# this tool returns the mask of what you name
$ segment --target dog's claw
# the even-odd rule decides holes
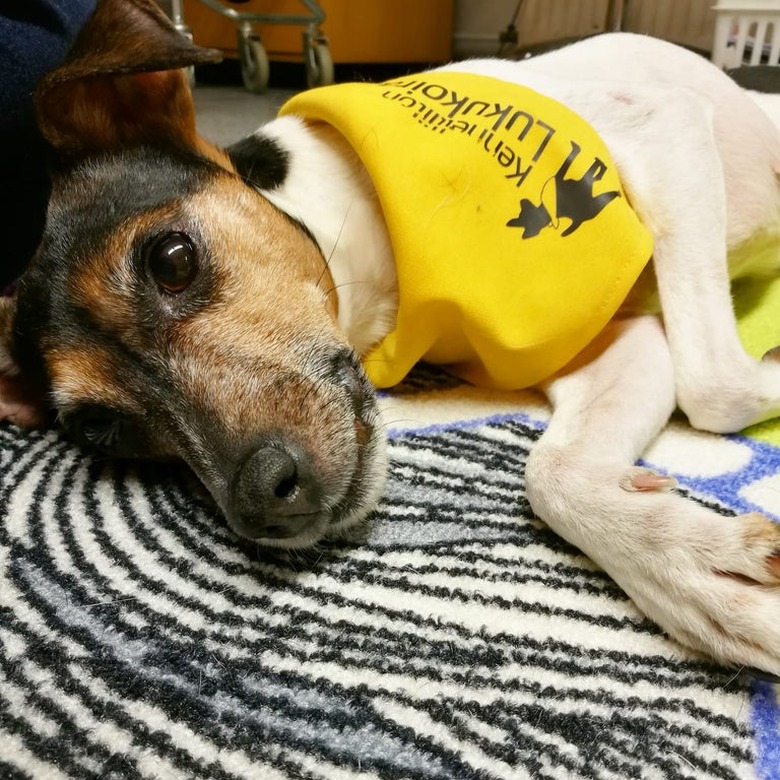
[[[673,490],[677,484],[677,480],[672,476],[660,474],[650,469],[639,467],[630,470],[620,481],[620,487],[629,492],[651,492],[656,491],[667,492]]]

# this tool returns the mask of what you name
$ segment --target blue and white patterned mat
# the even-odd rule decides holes
[[[780,778],[780,715],[775,687],[696,657],[664,637],[601,571],[531,517],[523,492],[525,455],[545,424],[546,406],[532,394],[496,395],[423,376],[383,400],[390,431],[391,473],[382,506],[359,537],[307,556],[271,557],[237,541],[202,499],[198,488],[183,469],[148,465],[132,467],[95,461],[51,434],[26,434],[0,427],[0,778],[29,778],[226,780],[236,778],[512,780],[523,778]],[[678,475],[684,491],[740,512],[756,508],[780,518],[780,449],[753,440],[695,434],[678,422],[647,452],[646,461]]]

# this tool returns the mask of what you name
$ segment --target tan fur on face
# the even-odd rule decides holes
[[[196,215],[221,214],[219,219],[204,220],[199,227],[208,246],[215,275],[215,299],[199,313],[173,325],[169,334],[175,359],[196,364],[207,361],[214,376],[227,376],[245,367],[257,378],[250,380],[253,387],[264,381],[260,376],[299,371],[315,344],[325,350],[335,350],[344,343],[335,326],[335,299],[332,282],[323,258],[309,237],[266,201],[231,177],[219,177],[210,188],[189,200],[185,207]],[[242,381],[231,382],[230,386],[193,377],[199,402],[218,413],[229,428],[240,428],[248,413],[246,397],[256,400],[257,394],[246,389]],[[194,373],[182,365],[176,368],[183,375]]]
[[[213,297],[200,312],[179,320],[172,318],[154,325],[153,334],[173,347],[161,360],[208,361],[216,375],[234,362],[265,363],[290,371],[300,364],[301,354],[292,354],[289,345],[308,338],[336,344],[335,301],[332,281],[319,250],[302,230],[233,175],[215,175],[204,190],[189,199],[151,211],[119,226],[90,257],[81,259],[68,283],[71,300],[86,311],[102,332],[134,349],[150,350],[150,333],[140,329],[136,296],[140,285],[152,283],[137,266],[137,243],[167,228],[195,234],[203,263],[214,276]],[[89,352],[63,351],[52,354],[50,369],[59,398],[102,395],[108,401],[123,380],[111,374],[112,360],[88,358]],[[223,410],[237,407],[236,399],[224,394],[225,387],[199,391],[217,397],[206,399],[209,407]],[[175,366],[173,373],[187,375],[186,366]],[[80,384],[73,379],[79,375],[87,378]]]
[[[62,410],[87,401],[128,413],[141,423],[154,416],[153,449],[176,446],[219,501],[228,501],[229,475],[220,470],[213,459],[218,451],[239,463],[267,437],[280,436],[306,452],[325,489],[324,500],[334,504],[343,498],[356,468],[362,445],[349,395],[332,375],[334,358],[348,347],[335,322],[336,305],[332,279],[318,247],[300,227],[232,174],[215,172],[197,193],[120,225],[89,258],[81,258],[69,282],[71,297],[88,316],[109,346],[61,346],[47,356],[56,405]],[[144,268],[139,242],[169,230],[190,234],[199,256],[200,273],[192,288],[199,291],[190,306],[177,307],[177,299],[158,290]],[[134,354],[143,355],[144,367],[132,364]]]
[[[337,391],[324,378],[327,358],[346,346],[335,324],[335,304],[330,276],[318,248],[302,230],[263,199],[231,177],[218,177],[213,185],[187,202],[186,209],[196,215],[220,214],[198,226],[208,245],[215,274],[215,299],[199,313],[172,325],[169,334],[168,362],[184,395],[242,449],[263,433],[284,431],[309,452],[318,470],[331,483],[340,484],[349,479],[349,469],[344,469],[343,451],[355,448],[355,430],[348,410],[333,401]]]
[[[171,223],[178,211],[171,206],[166,206],[119,225],[101,249],[81,263],[69,280],[69,291],[73,301],[88,311],[91,317],[106,331],[121,338],[129,345],[140,346],[140,335],[135,327],[137,303],[134,298],[137,272],[132,263],[133,244],[142,236],[151,234],[161,226]]]
[[[231,173],[235,173],[235,168],[229,156],[224,150],[202,137],[198,135],[195,139],[194,147],[199,154],[215,163],[226,170]]]
[[[235,178],[225,176],[216,178],[211,187],[189,199],[184,208],[199,220],[199,231],[204,238],[215,274],[217,292],[213,304],[200,313],[177,324],[171,336],[192,347],[226,349],[233,355],[256,359],[259,344],[263,345],[263,361],[290,368],[298,364],[288,347],[309,333],[318,338],[337,339],[335,325],[336,301],[332,281],[323,257],[309,237],[285,216]],[[205,217],[219,214],[218,218]]]
[[[108,330],[126,337],[129,343],[136,343],[131,326],[136,303],[131,294],[136,273],[130,262],[133,246],[140,236],[153,235],[167,225],[174,225],[182,210],[178,203],[172,203],[138,216],[131,221],[117,224],[116,229],[99,251],[80,264],[69,281],[69,289],[72,300],[84,307],[99,324]],[[235,176],[228,176],[217,189],[223,190],[217,198],[221,203],[193,204],[191,208],[184,207],[184,211],[190,210],[196,222],[206,221],[200,218],[198,209],[213,207],[222,209],[233,200],[229,197],[225,198],[226,191],[235,190],[239,193],[247,187]],[[225,152],[204,139],[197,137],[197,148],[200,154],[233,175],[234,169],[229,157]],[[75,205],[73,193],[68,193],[71,205]]]
[[[136,408],[128,394],[122,391],[113,356],[106,350],[93,345],[87,347],[59,347],[48,353],[48,368],[52,381],[53,399],[56,407],[61,410],[68,407],[76,400],[80,403],[108,404],[124,408]]]

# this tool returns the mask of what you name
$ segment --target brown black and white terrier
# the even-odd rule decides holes
[[[195,471],[237,534],[272,546],[305,548],[364,519],[379,500],[385,468],[383,429],[362,359],[392,333],[406,292],[395,267],[398,239],[390,234],[383,203],[356,147],[329,123],[285,114],[225,151],[199,137],[184,67],[214,58],[179,35],[150,0],[101,0],[66,63],[45,78],[36,94],[40,127],[51,148],[53,187],[44,238],[14,297],[0,306],[0,416],[21,425],[41,424],[51,413],[72,438],[119,457],[180,457]],[[522,62],[482,60],[449,65],[428,75],[431,85],[456,73],[524,86],[560,103],[593,127],[614,161],[624,199],[652,239],[652,259],[596,334],[563,365],[536,382],[552,403],[553,417],[527,464],[527,494],[537,515],[601,566],[645,612],[678,641],[723,661],[780,673],[780,525],[758,515],[725,517],[672,492],[669,478],[635,466],[636,459],[678,406],[699,430],[727,433],[780,414],[780,366],[771,354],[758,363],[746,355],[737,336],[729,279],[753,273],[775,273],[780,265],[780,135],[766,107],[701,57],[644,36],[604,35]],[[550,224],[572,178],[560,175],[555,203],[527,204],[518,218],[530,236]],[[577,181],[594,189],[604,170],[591,166]],[[479,261],[487,269],[495,250],[484,246]],[[467,131],[449,122],[441,134]],[[508,144],[493,159],[509,161]],[[603,214],[618,207],[604,199]],[[426,183],[408,180],[410,192]]]

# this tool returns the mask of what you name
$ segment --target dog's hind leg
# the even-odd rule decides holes
[[[549,427],[530,454],[527,470],[527,493],[533,509],[551,528],[594,560],[626,591],[640,609],[679,642],[725,662],[757,667],[778,675],[780,668],[780,526],[758,515],[726,517],[669,491],[670,481],[636,467],[634,461],[665,424],[675,405],[674,366],[661,323],[654,316],[612,322],[575,365],[552,380],[545,389],[555,409]]]
[[[727,122],[714,123],[712,105],[691,93],[670,91],[660,98],[653,92],[636,104],[622,107],[614,103],[610,120],[599,128],[613,153],[632,205],[655,238],[653,260],[667,337],[674,364],[677,402],[695,428],[716,432],[736,432],[745,426],[780,414],[780,364],[767,360],[761,363],[748,356],[739,340],[731,298],[727,246],[761,231],[777,230],[778,194],[773,165],[780,157],[780,144],[765,139],[762,113],[728,120],[740,130],[730,130]],[[756,124],[755,149],[746,150],[744,137],[752,123]],[[639,108],[644,112],[639,126],[630,120]]]

